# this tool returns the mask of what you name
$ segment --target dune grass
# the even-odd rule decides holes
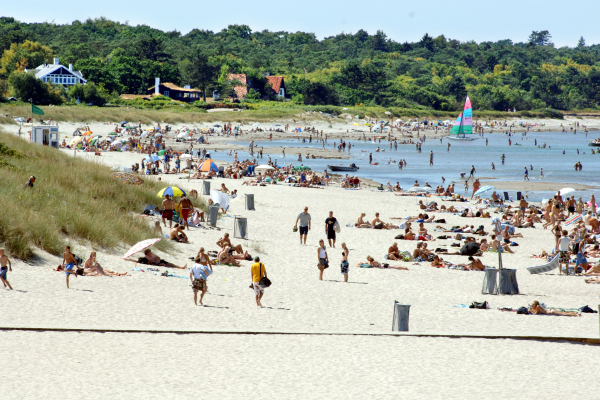
[[[112,171],[106,166],[71,156],[54,149],[30,143],[13,135],[0,132],[0,201],[2,207],[0,214],[0,242],[12,257],[23,259],[32,258],[35,246],[55,255],[60,254],[66,244],[76,245],[79,240],[97,249],[116,250],[156,236],[152,232],[146,219],[121,213],[121,207],[139,214],[147,204],[160,205],[161,200],[155,194],[166,185],[147,179],[143,185],[127,185],[112,176]],[[22,188],[32,174],[36,179],[35,188],[31,190]],[[172,248],[169,242],[164,240],[157,244],[159,249],[167,251]]]
[[[326,105],[322,106],[299,105],[289,102],[273,102],[248,103],[242,106],[249,108],[241,111],[207,112],[201,108],[185,104],[181,108],[179,103],[171,105],[162,109],[125,107],[127,106],[109,107],[94,107],[79,105],[43,106],[45,114],[42,118],[46,121],[49,117],[58,122],[79,122],[83,124],[95,122],[108,122],[117,123],[125,120],[137,124],[140,120],[145,126],[160,123],[173,125],[180,124],[226,122],[245,124],[256,122],[273,122],[286,120],[294,120],[299,123],[332,117],[332,121],[344,121],[335,117],[343,114],[387,120],[391,118],[404,118],[455,119],[458,111],[439,111],[423,108],[410,109],[406,108],[371,106],[351,106],[347,107]],[[477,110],[474,115],[474,119],[537,118],[563,118],[562,112],[547,109],[532,111],[523,110],[516,113]],[[0,104],[0,124],[15,124],[13,118],[31,116],[31,105],[22,103]],[[41,116],[35,116],[36,121]]]

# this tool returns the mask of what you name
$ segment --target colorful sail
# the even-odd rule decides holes
[[[472,117],[472,107],[471,102],[468,95],[465,102],[464,110],[459,116],[457,120],[449,133],[458,135],[460,134],[464,135],[465,134],[473,134]]]

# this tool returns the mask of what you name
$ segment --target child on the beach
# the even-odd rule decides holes
[[[7,280],[7,273],[9,269],[12,273],[12,265],[9,259],[4,253],[4,249],[0,249],[0,279],[2,282],[5,288],[8,286],[10,290],[14,290],[10,284]]]

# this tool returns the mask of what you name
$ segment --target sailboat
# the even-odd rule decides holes
[[[479,138],[477,135],[473,135],[472,113],[472,109],[471,102],[468,96],[467,97],[465,103],[463,112],[461,112],[456,121],[450,132],[450,136],[447,137],[450,139],[464,141],[470,141],[475,140]]]

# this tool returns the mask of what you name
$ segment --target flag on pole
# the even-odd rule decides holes
[[[31,103],[32,110],[32,114],[40,115],[44,115],[44,111],[40,108],[36,106]]]

